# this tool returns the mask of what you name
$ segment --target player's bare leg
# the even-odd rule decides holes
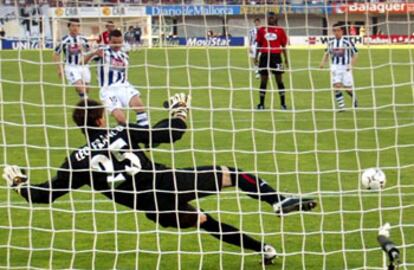
[[[119,124],[123,125],[127,123],[126,115],[125,114],[123,110],[119,108],[115,108],[111,113],[114,118],[117,122]]]
[[[343,89],[343,85],[340,83],[335,83],[333,86],[335,94],[335,98],[338,106],[339,112],[343,112],[345,108],[345,104],[343,95],[341,91]]]
[[[352,86],[348,87],[345,87],[345,90],[350,97],[351,97],[352,101],[353,107],[356,108],[358,107],[358,102],[357,97],[354,92]]]
[[[78,94],[81,98],[87,98],[88,90],[88,84],[81,80],[78,80],[73,84]]]
[[[129,104],[130,108],[132,108],[136,113],[136,119],[137,125],[143,127],[147,127],[149,126],[148,115],[146,111],[145,112],[145,107],[143,102],[140,96],[136,95],[130,99]]]
[[[268,80],[268,74],[261,74],[260,79],[261,77],[260,90],[260,94],[259,92],[260,98],[260,102],[257,106],[257,109],[260,110],[264,110],[265,106],[265,99],[267,86]]]
[[[260,78],[260,75],[258,65],[257,66],[255,58],[251,58],[251,64],[253,67],[255,75],[255,78],[258,79]]]
[[[282,73],[276,73],[275,75],[275,79],[278,87],[280,99],[281,107],[282,110],[287,110],[287,108],[285,99],[285,88],[282,77]]]

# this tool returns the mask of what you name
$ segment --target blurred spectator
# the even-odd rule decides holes
[[[19,13],[21,19],[21,23],[24,28],[26,35],[26,36],[30,36],[30,4],[26,2],[25,6],[20,8]]]
[[[6,34],[3,28],[0,28],[0,39],[4,38]]]
[[[25,31],[26,37],[31,38],[38,38],[40,35],[40,27],[41,19],[39,6],[36,4],[31,3],[30,1],[26,1],[24,5],[20,8],[19,13],[21,19],[21,23]]]
[[[132,45],[134,45],[136,42],[135,34],[134,32],[134,28],[133,26],[129,26],[128,31],[125,32],[124,37],[124,41],[129,44]]]
[[[211,38],[214,37],[214,34],[212,30],[209,30],[207,33],[207,38]]]
[[[108,21],[106,25],[105,24],[106,31],[105,31],[99,35],[99,37],[97,41],[98,44],[105,44],[105,45],[109,44],[109,35],[114,29],[115,31],[115,26],[113,22],[114,21]]]
[[[359,30],[359,34],[362,38],[363,37],[366,35],[366,31],[364,26],[361,26]]]
[[[351,25],[349,30],[349,34],[352,36],[358,35],[357,34],[357,27],[356,29],[355,25]]]
[[[134,35],[136,43],[140,44],[141,42],[142,31],[141,27],[137,26],[134,29],[133,27]]]

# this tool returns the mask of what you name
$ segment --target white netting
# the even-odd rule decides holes
[[[362,2],[354,4],[337,1],[279,1],[266,4],[261,1],[209,2],[198,1],[171,3],[101,3],[97,1],[66,1],[42,3],[38,12],[24,2],[4,1],[0,6],[0,25],[6,34],[0,53],[0,89],[1,167],[14,163],[26,168],[32,183],[38,184],[53,177],[67,155],[86,141],[71,119],[72,110],[79,98],[73,87],[57,76],[50,48],[67,32],[66,21],[72,17],[80,17],[82,34],[92,39],[100,34],[110,20],[124,33],[132,26],[135,34],[131,35],[129,80],[141,93],[152,125],[168,114],[161,104],[173,93],[184,92],[193,95],[192,108],[186,135],[174,145],[161,146],[146,154],[155,161],[176,168],[210,165],[237,167],[264,179],[274,188],[284,194],[297,194],[317,198],[319,205],[313,212],[295,213],[283,218],[276,217],[270,206],[247,196],[240,190],[231,188],[192,203],[222,222],[233,225],[256,239],[274,245],[278,252],[275,269],[384,269],[386,259],[376,241],[379,226],[391,222],[391,237],[401,251],[402,270],[414,268],[414,157],[414,88],[412,3],[403,1],[391,4]],[[87,187],[75,190],[49,205],[29,204],[3,182],[0,187],[0,269],[109,269],[238,269],[261,269],[260,258],[256,253],[220,242],[199,228],[185,229],[164,228],[147,219],[144,213],[120,206]],[[268,85],[265,111],[257,111],[260,80],[256,79],[246,43],[255,18],[265,22],[267,10],[276,12],[289,37],[289,68],[284,75],[288,111],[280,110],[277,84],[271,79]],[[347,111],[338,114],[328,68],[320,69],[319,65],[332,25],[337,22],[346,23],[359,51],[358,61],[353,71],[359,107],[353,110],[350,97],[344,94]],[[361,172],[368,167],[381,167],[387,175],[387,186],[380,192],[371,192],[361,189],[359,179]],[[92,63],[90,98],[99,99],[95,68]]]

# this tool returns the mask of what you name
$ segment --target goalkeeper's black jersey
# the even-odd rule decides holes
[[[53,179],[39,185],[28,185],[21,188],[21,195],[29,201],[37,203],[49,203],[73,189],[86,185],[121,204],[138,209],[145,210],[148,204],[144,203],[153,195],[153,190],[158,187],[157,176],[165,167],[155,163],[146,156],[143,149],[139,148],[139,143],[147,144],[158,143],[171,143],[181,138],[186,128],[185,122],[179,119],[165,119],[156,125],[157,128],[145,129],[133,125],[116,127],[108,130],[89,130],[86,137],[89,143],[74,151],[64,162]]]

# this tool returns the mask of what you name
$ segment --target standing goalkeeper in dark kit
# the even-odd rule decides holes
[[[271,12],[267,14],[267,24],[259,29],[256,38],[257,46],[260,53],[260,58],[256,57],[256,63],[258,62],[260,77],[261,77],[260,90],[260,103],[257,105],[257,109],[261,110],[265,109],[265,99],[267,84],[269,76],[269,71],[274,74],[279,91],[281,106],[282,111],[287,109],[285,98],[285,87],[282,78],[284,67],[282,63],[281,53],[283,55],[285,67],[288,67],[288,60],[286,48],[288,38],[284,29],[277,25],[277,18],[275,13]]]

